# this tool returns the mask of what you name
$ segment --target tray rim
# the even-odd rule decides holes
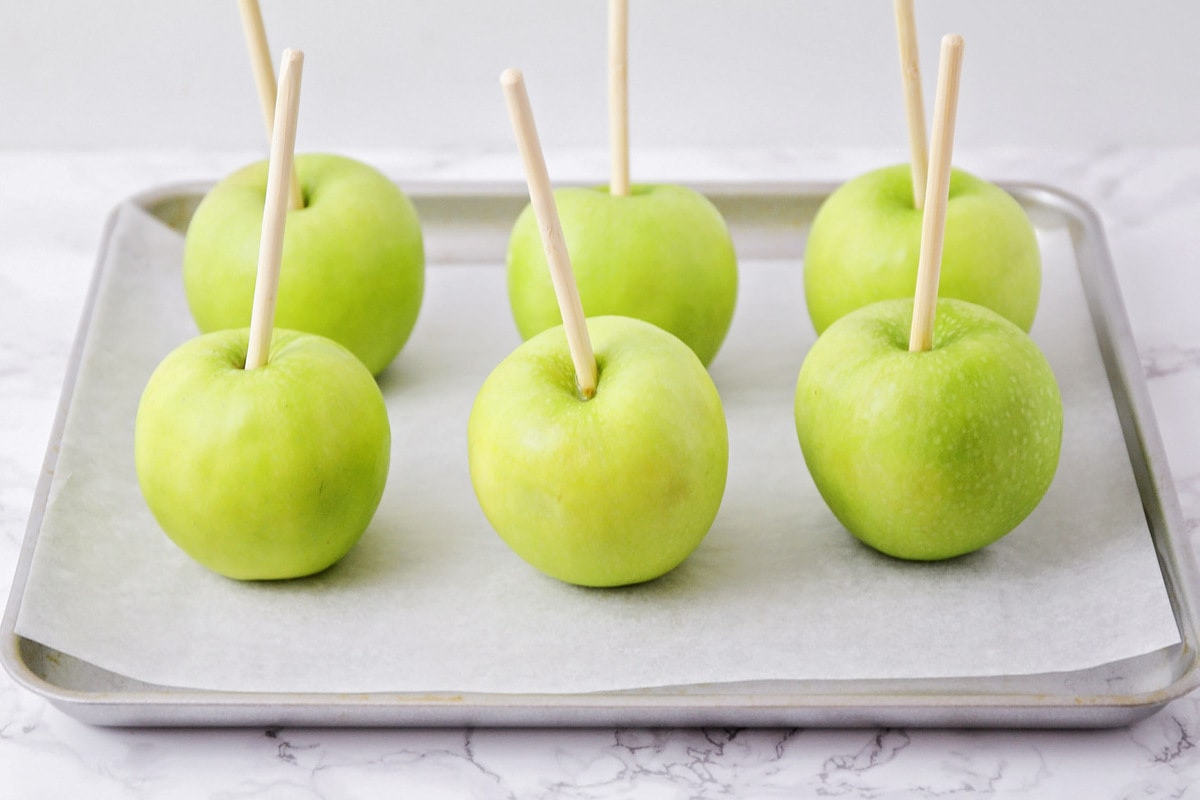
[[[146,189],[119,202],[108,214],[72,348],[4,615],[0,622],[0,661],[16,683],[78,719],[96,725],[211,726],[248,725],[450,726],[459,725],[528,726],[691,725],[696,724],[771,725],[816,724],[837,726],[880,725],[976,727],[1113,727],[1140,720],[1200,686],[1200,619],[1196,560],[1186,530],[1099,214],[1087,202],[1054,186],[1033,182],[1007,182],[999,184],[1026,205],[1037,204],[1058,211],[1073,225],[1072,238],[1077,256],[1087,255],[1092,276],[1083,283],[1094,325],[1104,323],[1098,346],[1109,351],[1105,363],[1151,534],[1182,640],[1173,659],[1182,666],[1166,686],[1131,694],[1060,696],[1038,692],[940,692],[924,686],[939,679],[847,680],[843,685],[860,687],[910,685],[909,693],[888,690],[806,693],[799,691],[706,693],[693,687],[682,693],[605,692],[592,694],[530,695],[487,693],[281,693],[216,691],[158,687],[118,691],[73,689],[55,684],[35,672],[22,651],[24,640],[15,630],[70,405],[120,208],[131,204],[147,211],[165,200],[206,192],[213,182],[179,182]],[[688,184],[705,195],[820,198],[836,188],[837,182],[771,181],[699,181]],[[400,183],[411,197],[467,198],[524,196],[524,186],[516,181],[432,180]],[[945,680],[986,683],[997,675]],[[800,681],[791,686],[841,684],[837,681]],[[551,710],[559,712],[553,720],[541,716]]]

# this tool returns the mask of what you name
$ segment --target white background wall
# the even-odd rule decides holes
[[[300,131],[301,148],[498,149],[512,146],[496,76],[508,65],[525,70],[544,142],[549,146],[603,147],[605,139],[605,3],[601,0],[403,0],[261,0],[272,47],[298,46],[307,52]],[[634,147],[903,146],[904,129],[890,0],[631,0],[631,115]],[[108,0],[100,2],[0,0],[0,148],[257,148],[264,138],[234,0]],[[961,147],[1033,144],[1091,148],[1119,144],[1200,144],[1200,4],[1191,0],[915,0],[929,113],[940,34],[959,31],[967,40],[958,142]]]

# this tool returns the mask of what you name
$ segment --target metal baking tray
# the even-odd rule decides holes
[[[196,691],[149,684],[120,675],[17,635],[16,624],[38,539],[101,274],[116,267],[105,258],[116,214],[110,220],[76,340],[0,633],[0,659],[16,681],[74,717],[92,724],[128,726],[531,726],[700,725],[781,726],[1107,727],[1127,724],[1149,715],[1199,685],[1196,569],[1098,216],[1085,204],[1053,188],[1028,184],[1005,185],[1038,224],[1064,227],[1069,234],[1150,534],[1179,632],[1181,643],[1143,656],[1077,672],[1030,675],[872,680],[767,681],[758,683],[579,694],[389,693],[353,694]],[[429,264],[494,261],[502,254],[512,222],[528,199],[523,186],[512,184],[405,185],[421,214]],[[801,263],[806,229],[820,203],[833,187],[821,184],[697,184],[725,214],[742,259],[783,259]],[[181,232],[208,185],[184,185],[152,190],[130,201]]]

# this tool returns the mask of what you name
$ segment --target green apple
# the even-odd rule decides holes
[[[388,178],[366,164],[332,154],[299,155],[295,162],[306,206],[288,212],[275,320],[277,326],[327,336],[353,351],[373,375],[381,372],[401,350],[413,328],[421,305],[424,282],[424,249],[419,221],[412,203]],[[185,242],[184,281],[189,307],[201,332],[249,326],[266,189],[267,162],[247,166],[219,182],[203,199],[190,222]]]
[[[606,187],[557,189],[554,195],[585,316],[620,315],[649,321],[685,341],[706,366],[715,356],[732,322],[737,292],[737,258],[724,218],[706,197],[688,188],[671,185],[632,186],[629,196],[612,196]],[[507,256],[508,291],[513,317],[523,339],[562,323],[535,216],[528,205],[518,218],[511,233]]]
[[[382,395],[372,376],[349,350],[324,337],[275,329],[266,366],[245,370],[249,329],[234,329],[199,336],[174,349],[155,369],[141,397],[135,424],[135,465],[144,498],[163,530],[190,557],[222,575],[239,579],[281,579],[321,572],[344,556],[363,534],[381,498],[390,464],[390,428]]]
[[[648,323],[626,317],[606,316],[586,320],[599,368],[596,394],[585,401],[578,388],[564,330],[560,325],[531,338],[500,363],[485,381],[474,402],[467,429],[470,476],[481,508],[500,537],[523,559],[543,572],[565,582],[588,586],[616,586],[642,582],[661,576],[682,562],[707,535],[722,501],[728,466],[728,437],[723,408],[712,380],[695,354],[677,338]]]
[[[1035,508],[1050,485],[1058,464],[1063,424],[1062,404],[1055,377],[1040,350],[1024,331],[988,309],[959,300],[938,299],[932,350],[910,353],[908,343],[913,304],[911,300],[881,301],[847,315],[825,330],[806,357],[797,380],[794,416],[801,450],[817,489],[840,522],[856,537],[885,554],[912,560],[945,559],[977,550],[1009,533]]]
[[[913,297],[919,257],[923,212],[914,208],[910,166],[897,165],[866,173],[842,185],[823,202],[815,217],[808,236],[804,259],[804,287],[809,314],[818,335],[844,314],[878,300]],[[965,300],[988,307],[1029,332],[1038,306],[1041,281],[1041,262],[1038,242],[1029,218],[1014,198],[999,187],[957,169],[951,174],[938,295]]]

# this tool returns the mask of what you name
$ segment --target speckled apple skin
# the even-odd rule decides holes
[[[695,550],[711,528],[723,498],[728,466],[728,435],[721,401],[709,375],[694,353],[678,339],[648,323],[623,317],[600,317],[587,320],[599,371],[596,394],[586,401],[580,395],[562,326],[543,332],[517,348],[488,376],[474,403],[468,424],[468,456],[472,483],[481,508],[500,537],[522,558],[542,572],[569,583],[596,587],[632,584],[654,579],[673,569]]]
[[[1051,484],[1059,460],[1063,422],[1062,401],[1053,372],[1035,343],[1015,325],[984,307],[943,298],[937,304],[932,351],[908,352],[912,300],[883,301],[853,312],[832,325],[809,351],[799,374],[795,399],[795,421],[802,453],[817,489],[840,522],[861,541],[898,559],[944,560],[979,549],[1008,534],[1034,510]]]
[[[322,571],[341,559],[363,535],[382,497],[390,462],[390,428],[382,394],[369,372],[348,350],[326,338],[276,329],[266,366],[253,370],[243,369],[250,332],[242,328],[199,336],[174,349],[156,368],[143,392],[136,417],[134,449],[138,481],[149,508],[168,537],[197,562],[225,576],[243,580],[295,578]]]
[[[633,186],[629,196],[612,196],[606,188],[562,188],[554,194],[585,316],[620,315],[646,320],[672,333],[689,345],[706,366],[713,361],[731,325],[737,298],[738,277],[736,252],[723,217],[708,199],[689,188],[672,185]],[[511,233],[507,257],[507,280],[511,310],[523,340],[562,323],[535,216],[528,205],[518,218]]]
[[[814,328],[819,334],[843,315],[870,303],[886,299],[912,298],[915,290],[923,212],[914,208],[910,167],[903,164],[868,172],[840,186],[823,203],[813,220],[804,255],[804,282],[806,302]],[[1013,197],[995,185],[956,169],[951,176],[938,295],[960,299],[987,306],[1029,332],[1035,319],[1041,288],[1041,258],[1035,231],[1026,213]]]
[[[409,338],[421,308],[424,286],[424,244],[415,207],[394,183],[372,167],[349,158],[325,154],[301,154],[295,160],[307,205],[287,214],[275,320],[277,326],[327,336],[351,350],[373,374],[379,374],[395,358]],[[189,308],[201,332],[248,326],[250,321],[266,192],[267,162],[259,162],[236,171],[217,184],[202,200],[189,223],[185,244],[183,276]]]

